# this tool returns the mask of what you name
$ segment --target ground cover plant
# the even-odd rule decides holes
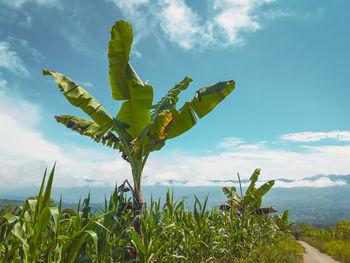
[[[350,221],[344,221],[339,221],[336,226],[325,229],[324,228],[316,229],[310,226],[304,226],[298,231],[300,234],[300,238],[308,243],[342,262],[349,263],[350,261]]]
[[[90,197],[79,203],[77,210],[71,209],[61,209],[62,199],[57,207],[51,200],[50,196],[54,174],[54,168],[50,174],[45,187],[46,171],[41,187],[37,196],[26,200],[23,206],[17,207],[5,207],[0,213],[0,262],[243,262],[302,262],[303,249],[287,231],[282,230],[272,216],[247,213],[244,219],[236,214],[236,209],[224,212],[216,208],[210,210],[206,209],[207,199],[200,201],[194,196],[195,200],[194,207],[190,210],[184,208],[184,200],[174,200],[173,195],[168,191],[165,198],[165,202],[162,206],[160,200],[151,200],[147,210],[144,206],[142,217],[140,217],[141,233],[137,232],[134,227],[135,218],[129,208],[131,197],[116,187],[114,192],[109,199],[105,201],[104,209],[94,214],[90,208]]]
[[[56,120],[71,129],[122,152],[122,157],[131,165],[134,187],[128,186],[132,193],[135,210],[141,209],[143,202],[141,187],[142,173],[148,157],[151,152],[159,150],[164,146],[166,140],[179,136],[193,127],[197,122],[197,118],[202,118],[212,110],[227,96],[234,90],[235,84],[234,80],[224,81],[197,90],[192,100],[187,102],[178,110],[176,106],[180,92],[186,89],[193,80],[186,76],[182,81],[177,83],[158,103],[153,104],[153,87],[142,82],[129,62],[129,56],[133,39],[132,26],[127,22],[120,20],[110,29],[111,37],[108,47],[109,73],[110,85],[113,99],[123,102],[117,116],[113,117],[96,99],[80,86],[62,74],[49,70],[43,70],[43,75],[52,75],[59,88],[70,103],[84,111],[93,121],[87,120],[69,115],[55,116]]]

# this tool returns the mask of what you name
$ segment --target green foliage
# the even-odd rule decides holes
[[[348,263],[350,262],[350,243],[349,241],[341,240],[330,240],[332,241],[325,242],[324,246],[322,248],[323,251],[333,257],[341,261],[341,262]]]
[[[286,235],[280,234],[274,238],[271,242],[262,246],[257,247],[253,254],[249,257],[244,258],[236,262],[247,263],[257,263],[261,262],[282,263],[280,262],[286,263],[290,263],[303,262],[304,249],[301,244],[297,243],[294,239],[292,239]]]
[[[194,195],[195,202],[192,210],[185,209],[184,200],[174,201],[173,193],[167,192],[164,205],[159,201],[151,200],[148,210],[144,206],[142,215],[135,217],[132,213],[130,204],[131,200],[125,196],[124,191],[117,187],[109,199],[105,201],[105,208],[97,213],[92,213],[90,207],[90,194],[83,202],[79,202],[77,211],[72,209],[61,209],[61,203],[57,206],[50,202],[50,195],[54,173],[54,168],[50,174],[45,188],[46,171],[38,196],[27,200],[22,207],[15,208],[10,206],[0,211],[0,262],[182,262],[302,262],[300,247],[292,237],[279,230],[273,219],[265,215],[261,216],[255,215],[248,216],[244,219],[236,216],[233,211],[224,213],[215,208],[211,210],[206,209],[207,199],[202,202]],[[138,232],[134,227],[138,221],[142,231]]]
[[[91,138],[97,142],[101,142],[122,152],[122,157],[130,163],[134,182],[134,202],[137,207],[141,207],[143,202],[141,191],[141,179],[144,166],[150,153],[161,149],[165,144],[166,140],[180,135],[193,127],[197,122],[197,118],[202,118],[212,110],[227,96],[232,92],[236,83],[232,80],[220,82],[213,85],[199,89],[192,100],[185,103],[180,109],[176,108],[179,93],[188,87],[192,80],[188,77],[174,86],[157,104],[153,105],[153,87],[142,82],[129,62],[129,56],[133,39],[132,26],[127,22],[120,20],[110,29],[111,37],[108,47],[109,76],[112,98],[118,101],[123,101],[119,111],[114,119],[96,99],[80,86],[64,75],[50,70],[43,70],[43,75],[52,75],[59,88],[68,101],[74,106],[78,107],[91,117],[92,121],[68,115],[55,116],[56,120],[71,129]]]
[[[302,239],[315,247],[337,259],[343,262],[350,263],[350,221],[339,221],[336,226],[326,229],[315,229],[310,226],[305,226],[300,229],[299,232],[301,235],[301,239]]]
[[[238,173],[238,180],[239,178],[241,197],[237,193],[237,189],[234,187],[223,187],[222,190],[229,200],[225,201],[231,206],[232,210],[235,210],[237,215],[238,215],[244,219],[246,215],[251,214],[267,214],[272,213],[278,211],[271,207],[265,208],[261,208],[262,201],[262,197],[271,189],[275,182],[273,180],[265,183],[258,188],[254,187],[257,181],[260,174],[261,169],[256,169],[250,178],[251,182],[244,195],[243,194],[240,177]]]
[[[291,233],[293,228],[295,224],[293,222],[289,222],[289,210],[285,210],[283,214],[281,215],[274,215],[273,219],[275,223],[279,228],[281,231]]]

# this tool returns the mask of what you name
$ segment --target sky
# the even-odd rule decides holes
[[[36,186],[40,184],[45,166],[49,169],[57,162],[54,184],[60,187],[110,185],[132,177],[129,165],[120,157],[120,153],[97,143],[70,130],[55,122],[54,115],[68,114],[88,118],[83,112],[69,104],[50,77],[42,75],[42,69],[54,70],[68,76],[92,94],[115,117],[121,103],[112,99],[109,85],[107,52],[110,27],[119,19],[129,21],[133,27],[134,39],[130,61],[140,78],[153,86],[155,103],[177,82],[188,76],[194,80],[188,89],[181,94],[178,106],[191,99],[197,89],[225,80],[236,80],[236,89],[220,104],[187,133],[168,141],[161,151],[152,153],[144,170],[143,185],[216,185],[215,180],[235,180],[237,171],[244,178],[249,178],[255,168],[262,168],[261,179],[268,180],[281,178],[294,180],[288,187],[304,185],[318,187],[345,184],[341,181],[319,180],[310,184],[305,178],[320,175],[336,174],[343,175],[350,174],[350,58],[350,15],[350,2],[346,0],[331,1],[325,0],[206,0],[200,1],[186,0],[0,0],[0,187]]]

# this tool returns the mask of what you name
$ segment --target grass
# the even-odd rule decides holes
[[[207,199],[202,202],[195,197],[193,209],[189,210],[184,208],[184,200],[175,201],[172,194],[168,191],[163,206],[159,200],[152,200],[139,216],[131,209],[131,201],[117,187],[109,199],[105,201],[105,208],[96,214],[90,210],[90,196],[80,203],[77,210],[69,209],[62,209],[61,201],[57,207],[52,201],[50,196],[54,172],[54,168],[48,177],[46,188],[44,184],[46,173],[40,190],[36,197],[27,199],[21,207],[8,205],[0,211],[0,262],[242,262],[302,262],[303,249],[289,233],[288,228],[282,231],[278,221],[267,215],[249,215],[244,218],[238,217],[234,210],[223,212],[214,208],[210,210],[206,209]]]
[[[350,263],[350,221],[339,221],[335,227],[331,227],[327,229],[315,229],[310,226],[305,226],[299,229],[299,233],[301,234],[301,239],[307,242],[311,245],[317,248],[323,252],[342,262],[346,263]]]

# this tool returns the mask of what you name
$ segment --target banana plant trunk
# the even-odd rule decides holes
[[[140,216],[142,215],[142,210],[145,204],[145,201],[143,200],[141,188],[141,184],[143,169],[149,154],[149,153],[144,154],[146,155],[138,155],[129,154],[129,158],[128,159],[130,164],[132,168],[132,173],[134,185],[132,192],[133,196],[133,213],[136,218],[137,216],[137,218],[134,223],[134,227],[136,232],[141,235],[141,220]]]
[[[133,203],[136,210],[141,210],[144,203],[143,197],[142,196],[141,187],[142,169],[138,168],[140,167],[135,167],[135,170],[133,167],[132,172],[134,184]]]
[[[145,202],[144,201],[142,196],[141,185],[142,175],[144,166],[148,157],[149,153],[145,155],[140,155],[136,156],[132,154],[129,154],[128,160],[131,166],[134,185],[134,188],[132,192],[133,196],[133,201],[134,209],[141,211],[142,208]]]

